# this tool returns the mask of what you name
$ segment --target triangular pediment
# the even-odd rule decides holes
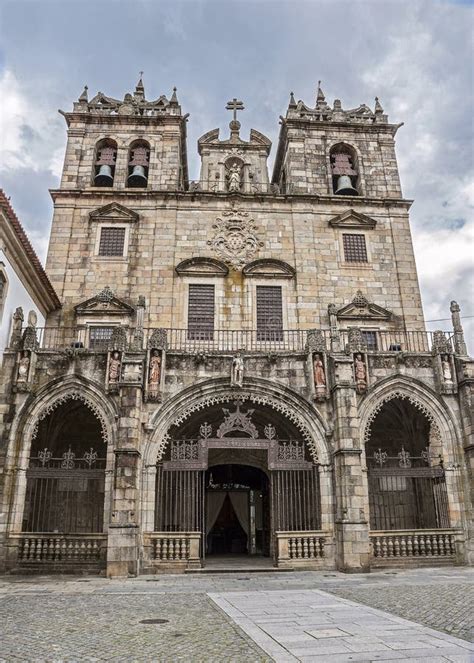
[[[132,315],[135,311],[134,307],[117,298],[109,288],[105,287],[102,291],[93,297],[75,306],[76,315],[91,315],[95,314],[103,316],[104,314],[109,315]]]
[[[139,215],[134,211],[116,202],[113,202],[99,208],[90,213],[90,220],[107,221],[134,222],[138,221]]]
[[[201,257],[196,257],[184,260],[175,267],[176,271],[179,276],[218,276],[223,277],[227,276],[229,271],[227,266],[222,262],[213,258]]]
[[[243,269],[244,276],[249,277],[287,278],[293,278],[296,272],[294,268],[286,262],[275,259],[258,259],[247,264]]]
[[[377,224],[376,220],[364,214],[351,209],[349,209],[329,220],[328,224],[332,227],[347,228],[360,228],[373,229]]]
[[[351,319],[377,321],[390,321],[394,319],[394,314],[390,311],[378,305],[368,301],[361,291],[358,291],[355,296],[352,302],[337,310],[337,319]]]

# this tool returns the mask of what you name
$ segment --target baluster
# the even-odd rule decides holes
[[[30,545],[29,540],[30,539],[27,538],[20,540],[19,552],[19,556],[20,560],[27,560],[29,557],[29,553]]]
[[[59,538],[55,538],[54,541],[54,560],[57,561],[60,559],[61,555],[60,540]]]
[[[425,538],[425,542],[426,554],[427,556],[431,556],[432,555],[431,536],[432,535],[426,535]]]
[[[380,557],[382,556],[381,551],[381,541],[379,537],[372,537],[373,550],[374,556],[375,558]]]
[[[424,556],[426,555],[425,536],[420,534],[419,539],[420,555]]]
[[[438,542],[439,554],[440,556],[444,556],[446,554],[444,542],[444,537],[442,534],[438,536]]]
[[[87,558],[87,548],[86,543],[83,539],[80,544],[79,557],[82,560],[86,560]]]
[[[303,540],[303,558],[306,559],[309,557],[308,542],[308,537],[304,537]]]
[[[67,543],[66,558],[67,560],[72,561],[74,560],[74,545],[72,540],[71,539],[66,542]]]
[[[325,556],[325,544],[326,540],[324,537],[320,537],[318,541],[319,543],[319,556],[322,558],[326,557]]]
[[[321,556],[320,551],[320,539],[317,537],[312,537],[312,558],[316,558]]]
[[[86,546],[86,553],[85,551],[86,559],[88,560],[92,560],[93,558],[93,542],[90,540],[88,540]]]
[[[395,557],[399,557],[400,555],[400,544],[399,537],[397,536],[395,537],[394,538],[394,555]]]
[[[449,534],[447,536],[449,544],[449,550],[451,555],[454,555],[456,551],[455,546],[455,544],[454,535]]]
[[[394,537],[390,536],[386,538],[388,539],[387,543],[387,548],[388,552],[387,556],[389,557],[393,557],[394,555],[393,538]]]
[[[37,537],[36,542],[35,553],[34,557],[36,561],[41,561],[42,557],[41,552],[42,554],[42,539]]]
[[[413,555],[415,556],[419,556],[420,554],[419,547],[419,543],[418,536],[419,535],[415,534],[413,536]]]
[[[46,540],[47,549],[46,554],[46,559],[51,562],[54,558],[54,540],[53,538]]]
[[[433,555],[437,555],[439,554],[438,547],[438,538],[436,534],[432,534],[434,535],[430,535],[431,542],[432,546],[432,553]]]
[[[380,555],[384,558],[388,557],[388,550],[387,541],[387,537],[383,536],[382,538],[381,536],[381,549],[382,555]]]
[[[406,538],[407,556],[411,557],[414,553],[413,552],[413,542],[412,535],[408,534]]]
[[[62,538],[61,541],[61,560],[66,560],[67,558],[67,543],[66,539]]]
[[[400,553],[402,557],[406,557],[407,555],[407,545],[406,547],[407,541],[405,536],[401,536],[400,539]]]
[[[296,540],[296,555],[298,559],[301,559],[302,555],[302,541],[301,537],[297,537]]]
[[[288,540],[288,546],[289,554],[289,558],[292,559],[295,557],[295,548],[294,541],[295,541],[293,537],[290,537]]]

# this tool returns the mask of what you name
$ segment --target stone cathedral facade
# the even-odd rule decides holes
[[[467,356],[458,304],[451,302],[452,331],[425,332],[409,223],[410,201],[402,196],[395,152],[395,135],[400,125],[390,123],[379,102],[345,111],[338,99],[330,107],[319,86],[313,106],[291,98],[281,125],[272,177],[266,168],[272,142],[256,129],[244,138],[238,116],[244,105],[235,98],[226,105],[231,114],[228,136],[212,129],[198,140],[201,168],[199,181],[188,181],[186,119],[175,93],[147,101],[141,79],[134,92],[118,100],[99,93],[90,100],[86,89],[65,117],[68,139],[61,185],[51,192],[55,207],[46,270],[61,303],[41,328],[15,320],[3,364],[1,401],[0,564],[5,571],[105,570],[109,577],[202,568],[220,556],[265,557],[277,567],[363,571],[380,566],[472,562],[472,503],[474,361]]]

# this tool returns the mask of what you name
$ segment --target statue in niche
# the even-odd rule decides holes
[[[453,383],[452,375],[451,366],[448,355],[442,355],[441,359],[442,373],[444,382],[451,384]]]
[[[17,381],[20,382],[27,382],[28,378],[30,363],[30,357],[28,351],[23,351],[20,359],[18,364]]]
[[[314,355],[313,363],[314,375],[314,386],[316,387],[316,391],[320,390],[325,391],[326,389],[326,376],[324,372],[324,364],[321,358],[321,355]]]
[[[113,351],[110,358],[109,362],[108,371],[108,380],[109,384],[118,383],[120,375],[121,360],[119,351]]]
[[[236,192],[240,191],[241,183],[241,166],[235,164],[230,167],[228,177],[228,192]]]
[[[356,354],[354,361],[354,367],[356,384],[357,392],[362,393],[366,391],[367,385],[367,373],[365,363],[361,354]]]
[[[244,361],[241,353],[239,351],[232,360],[231,381],[232,386],[242,387],[243,383],[244,371]]]
[[[162,362],[160,354],[158,350],[154,349],[151,353],[150,357],[148,375],[148,388],[150,396],[155,396],[158,394],[161,377],[161,368]]]

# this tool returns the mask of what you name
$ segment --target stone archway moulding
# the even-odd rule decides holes
[[[193,400],[193,395],[188,393],[184,398],[182,393],[179,399],[183,401],[183,407],[173,407],[173,414],[166,416],[158,411],[151,424],[155,431],[147,449],[145,465],[153,465],[162,458],[167,445],[170,439],[169,430],[172,426],[180,425],[194,413],[219,404],[234,401],[247,402],[257,405],[267,406],[283,415],[296,426],[308,446],[313,461],[323,464],[329,463],[329,456],[326,445],[325,435],[326,431],[316,412],[303,415],[301,411],[301,403],[297,402],[293,394],[283,393],[270,393],[267,385],[263,386],[259,384],[257,390],[247,389],[236,391],[221,388],[217,385],[207,394],[199,393]]]
[[[110,436],[106,420],[100,409],[90,400],[83,394],[77,391],[70,391],[58,397],[51,403],[44,408],[34,421],[31,433],[31,441],[36,438],[38,431],[40,422],[43,420],[61,405],[65,403],[69,400],[79,400],[96,416],[100,423],[101,427],[101,434],[103,442],[107,445],[110,441]]]

